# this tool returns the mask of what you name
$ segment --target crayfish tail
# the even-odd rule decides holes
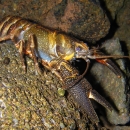
[[[102,97],[97,91],[93,90],[91,90],[89,96],[89,98],[91,98],[98,102],[99,103],[103,106],[111,111],[113,110],[113,109],[109,102],[105,100],[106,99]]]

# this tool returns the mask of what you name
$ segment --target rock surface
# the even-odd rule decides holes
[[[66,98],[62,97],[62,100],[57,94],[57,86],[61,85],[55,81],[52,83],[53,75],[50,73],[42,77],[35,77],[34,74],[33,62],[29,59],[27,59],[28,63],[28,74],[22,74],[23,70],[18,55],[19,55],[13,47],[9,45],[4,47],[3,51],[4,53],[1,58],[1,50],[0,53],[0,71],[3,73],[0,73],[0,87],[3,87],[0,91],[0,117],[2,117],[2,120],[0,120],[0,126],[5,127],[3,128],[21,129],[26,126],[27,129],[35,128],[39,129],[50,128],[61,128],[66,129],[70,128],[75,129],[75,126],[79,126],[79,128],[86,129],[86,124],[87,120],[80,121],[79,110],[71,105]],[[49,0],[44,1],[40,0],[35,1],[35,0],[22,1],[22,0],[17,1],[5,0],[7,1],[2,0],[0,3],[0,13],[1,19],[8,15],[15,15],[35,21],[42,25],[48,26],[48,27],[62,31],[75,36],[84,40],[92,41],[96,41],[103,37],[108,33],[110,26],[109,20],[103,10],[103,9],[107,12],[109,19],[117,23],[120,27],[114,31],[118,31],[112,36],[118,37],[125,48],[125,54],[130,55],[129,23],[130,19],[129,10],[130,3],[129,0],[117,0],[119,1],[111,0],[103,0],[99,2],[104,2],[105,6],[101,8],[98,0],[82,0],[78,1],[68,0],[53,0],[53,2]],[[92,69],[91,74],[91,78],[87,77],[94,88],[109,101],[119,112],[106,112],[108,116],[109,122],[116,124],[125,124],[129,120],[128,105],[129,98],[127,89],[129,84],[125,84],[126,79],[124,78],[119,79],[106,68],[101,65],[95,63]],[[110,54],[114,53],[115,51],[120,50],[120,45],[118,44],[117,40],[114,40],[115,45],[110,42],[107,45],[107,49],[112,46],[113,50]],[[52,110],[57,104],[58,99],[58,104],[65,104],[63,108],[64,108],[63,113],[59,105],[58,110],[61,113],[59,115],[55,115]],[[64,114],[67,110],[66,109],[66,104],[72,108],[72,112],[68,114]],[[43,95],[44,91],[45,89],[45,96],[49,97],[51,96],[52,109],[47,99]],[[71,119],[67,121],[66,119],[60,118],[65,115],[72,115]],[[50,113],[54,114],[54,120],[50,120],[46,115],[50,115]],[[87,123],[88,129],[94,129],[93,125]],[[121,63],[121,69],[124,70],[124,63]],[[41,116],[45,112],[46,119]],[[43,111],[43,106],[47,104],[47,105]],[[4,120],[6,115],[10,116]],[[11,61],[12,54],[13,53],[13,58]],[[100,73],[96,71],[100,69]],[[92,83],[96,80],[96,84]],[[33,79],[30,74],[34,76]],[[55,94],[47,92],[50,91]],[[75,116],[75,109],[77,114]],[[54,98],[54,104],[52,99]],[[104,113],[102,117],[105,117]],[[76,118],[78,120],[72,120]],[[130,63],[128,61],[127,65]],[[118,49],[115,46],[119,47]],[[50,76],[52,79],[49,79]],[[54,97],[51,95],[55,95]],[[74,124],[71,126],[70,124]],[[33,84],[34,79],[34,86]]]
[[[124,5],[124,3],[128,0],[117,0],[119,1],[115,0],[101,0],[101,4],[104,9],[106,9],[107,13],[108,14],[110,19],[113,20],[115,20],[116,19],[119,12],[122,8]]]
[[[120,40],[123,44],[126,49],[126,54],[129,55],[130,55],[130,1],[128,0],[126,1],[125,1],[123,6],[121,10],[118,12],[117,19],[117,23],[119,26],[119,27],[114,36],[115,37],[119,37]]]
[[[108,111],[106,111],[107,116],[107,120],[112,124],[118,125],[116,124],[122,124],[124,125],[130,121],[129,110],[129,100],[128,94],[129,84],[128,77],[130,77],[130,74],[128,70],[128,73],[126,68],[124,68],[128,65],[125,66],[125,60],[123,59],[119,59],[117,60],[113,60],[118,64],[120,68],[123,72],[124,73],[121,78],[119,78],[105,66],[102,65],[98,63],[94,63],[94,64],[91,69],[90,73],[92,77],[91,78],[91,79],[89,78],[90,76],[87,76],[93,86],[93,88],[97,90],[104,97],[111,103],[114,109],[111,113],[108,109]],[[103,43],[102,47],[105,48],[105,52],[106,52],[110,55],[123,55],[120,44],[119,39],[112,39],[114,40],[109,40],[104,43]]]
[[[86,122],[88,122],[87,117],[86,120],[81,117],[78,107],[76,108],[73,102],[68,101],[67,98],[59,96],[57,91],[61,86],[60,81],[59,83],[57,78],[50,72],[48,72],[44,71],[43,75],[35,75],[35,70],[33,62],[31,59],[27,58],[27,73],[24,72],[20,59],[19,54],[13,44],[1,44],[0,47],[0,128],[1,130],[14,129],[14,130],[19,129],[40,129],[45,130],[49,129],[58,130],[62,129],[66,130],[71,129],[69,130],[74,130],[78,127],[79,128],[86,129]],[[87,126],[90,127],[94,127],[91,123]]]
[[[37,22],[45,26],[62,31],[88,41],[96,41],[103,37],[108,33],[110,25],[109,21],[105,13],[100,6],[99,2],[94,0],[83,0],[79,1],[69,0],[53,0],[53,2],[49,0],[44,1],[40,0],[35,1],[33,0],[26,1],[18,0],[20,1],[14,0],[12,4],[12,0],[7,0],[5,1],[1,1],[0,8],[0,15],[1,17],[5,17],[7,15],[17,15]]]

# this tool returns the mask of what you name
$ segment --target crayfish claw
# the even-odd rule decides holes
[[[107,66],[110,70],[116,74],[118,78],[120,78],[122,74],[121,70],[112,62],[110,58],[119,58],[117,59],[122,58],[130,58],[130,56],[126,56],[114,55],[105,55],[104,53],[100,52],[101,51],[97,48],[94,48],[89,50],[89,54],[86,56],[90,59],[94,59],[98,62]]]
[[[110,70],[116,74],[118,78],[121,78],[122,73],[120,69],[109,59],[96,59],[97,61],[107,66]]]
[[[93,122],[98,123],[99,121],[99,119],[94,109],[90,100],[86,95],[85,91],[86,91],[84,87],[82,85],[84,84],[84,80],[86,79],[83,79],[73,87],[68,90],[73,97],[76,102],[77,100],[77,102],[80,106],[83,111],[88,114],[89,117]]]
[[[111,111],[113,110],[113,109],[109,102],[104,99],[106,98],[104,98],[95,90],[91,90],[89,94],[89,98],[93,99],[103,106]]]

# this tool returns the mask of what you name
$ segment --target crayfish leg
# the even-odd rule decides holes
[[[103,106],[111,111],[113,110],[113,109],[109,102],[106,101],[105,98],[102,97],[98,92],[94,90],[90,90],[89,94],[89,98],[92,98],[93,99]]]
[[[32,34],[33,35],[29,35],[28,44],[27,51],[28,50],[30,50],[28,48],[30,48],[31,52],[29,54],[30,58],[31,56],[34,61],[35,66],[35,70],[36,76],[38,74],[42,74],[41,69],[39,67],[38,61],[35,53],[36,51],[36,43],[34,35]]]
[[[35,67],[35,71],[36,75],[37,73],[41,74],[41,69],[39,67],[37,58],[35,52],[36,44],[34,39],[34,35],[30,35],[28,39],[28,41],[26,45],[25,46],[25,41],[23,40],[18,41],[20,42],[15,43],[16,48],[18,48],[20,55],[21,60],[23,65],[23,67],[26,73],[27,69],[27,68],[25,64],[24,54],[26,54],[30,56],[34,61]]]
[[[14,44],[20,48],[18,49],[20,54],[20,58],[22,63],[22,66],[25,71],[25,74],[27,69],[26,68],[24,56],[24,46],[25,42],[22,40],[21,40],[16,44]]]
[[[57,76],[64,85],[64,81],[60,73],[56,70],[59,70],[55,67],[53,66],[55,65],[58,64],[59,59],[55,59],[57,60],[53,60],[49,63],[44,60],[42,60],[42,64],[43,66],[54,74],[56,75],[54,76]],[[57,65],[57,66],[58,66],[59,65]],[[53,65],[53,64],[54,64],[54,65]]]
[[[0,42],[4,41],[12,39],[11,38],[11,36],[9,35],[4,36],[0,37]]]

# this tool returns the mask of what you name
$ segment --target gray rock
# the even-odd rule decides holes
[[[125,124],[130,120],[129,111],[129,103],[128,90],[127,92],[129,85],[127,76],[128,78],[130,75],[126,68],[125,61],[125,59],[120,59],[116,60],[112,60],[115,61],[123,72],[125,74],[120,78],[119,78],[105,66],[102,65],[98,63],[95,63],[92,67],[91,71],[90,72],[93,78],[90,79],[90,83],[92,83],[94,89],[95,89],[111,103],[114,109],[112,112],[105,110],[106,112],[106,117],[110,123],[117,125],[118,124]],[[102,47],[105,47],[106,52],[110,55],[123,55],[123,53],[121,49],[121,45],[120,44],[119,39],[111,39],[113,40],[109,40],[104,43],[103,43]]]

